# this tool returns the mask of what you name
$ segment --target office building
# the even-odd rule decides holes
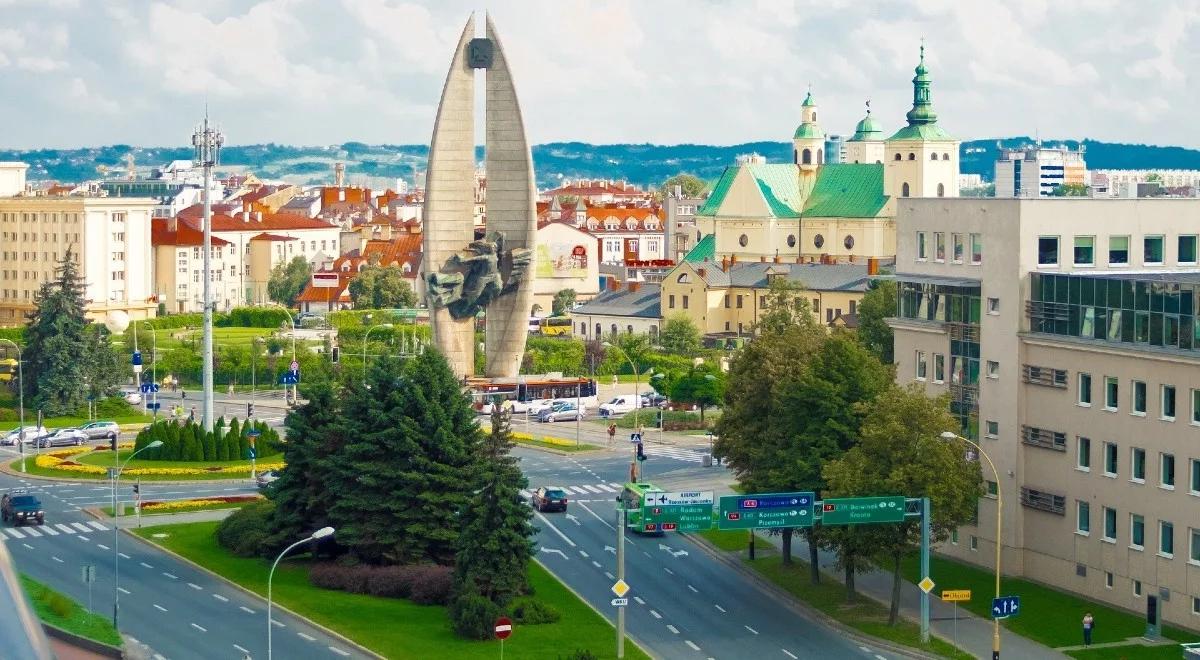
[[[1002,198],[1025,197],[1053,197],[1055,188],[1065,184],[1085,185],[1087,178],[1087,169],[1082,150],[1073,150],[1065,146],[1044,147],[1039,144],[1015,149],[1005,149],[995,164],[994,176],[995,186],[995,197]]]

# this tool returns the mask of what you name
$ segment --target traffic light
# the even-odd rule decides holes
[[[110,439],[111,447],[111,451],[117,452],[118,436],[114,434]]]
[[[637,442],[636,452],[637,450],[636,456],[638,461],[646,461],[646,456],[644,453],[644,447],[642,442]]]
[[[252,418],[254,414],[254,406],[253,402],[247,402],[247,419]]]
[[[331,350],[331,358],[333,364],[338,364],[340,360],[340,347],[334,345]]]
[[[135,495],[140,493],[140,484],[136,483],[133,486],[133,492]]]
[[[656,412],[656,426],[662,427],[663,417],[663,412],[660,408]]]

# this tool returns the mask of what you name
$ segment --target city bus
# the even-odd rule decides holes
[[[16,379],[18,371],[18,363],[16,359],[10,358],[0,359],[0,383],[10,383]]]
[[[563,316],[561,317],[550,317],[540,319],[538,331],[542,336],[565,336],[571,334],[573,326],[572,320],[568,317]]]
[[[577,397],[582,407],[594,409],[598,405],[596,380],[582,377],[565,377],[559,374],[522,376],[507,378],[468,377],[466,387],[472,398],[472,406],[482,414],[491,414],[493,405],[498,401],[518,414],[533,413],[538,408],[558,399],[574,401]]]
[[[626,482],[618,499],[618,507],[624,509],[627,529],[639,534],[658,535],[664,535],[661,530],[646,531],[642,519],[646,494],[652,492],[657,492],[663,490],[652,484],[645,482]]]

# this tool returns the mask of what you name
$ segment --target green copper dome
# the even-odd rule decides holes
[[[882,139],[882,130],[879,124],[872,115],[870,109],[868,100],[866,116],[856,125],[855,133],[849,141],[869,141]]]
[[[793,137],[795,139],[825,139],[825,134],[816,123],[802,123],[797,128]]]
[[[930,95],[931,78],[924,62],[924,45],[922,44],[920,51],[920,60],[918,65],[915,69],[916,74],[912,81],[914,88],[914,96],[913,107],[906,115],[909,125],[928,124],[936,123],[937,115],[932,106]]]
[[[816,106],[815,101],[810,90],[807,94],[805,98],[802,103],[802,107],[807,107]]]

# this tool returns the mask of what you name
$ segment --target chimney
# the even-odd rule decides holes
[[[641,282],[635,281],[629,281],[628,284],[628,290],[631,292],[636,292],[640,290]]]
[[[723,272],[727,272],[729,269],[729,260],[727,256],[722,256],[721,269]]]
[[[168,230],[172,233],[176,233],[178,230],[178,220],[177,216],[172,216],[168,218],[167,226],[168,224]]]
[[[868,258],[867,263],[867,274],[870,276],[875,276],[879,275],[879,258]]]
[[[620,287],[620,283],[614,278],[609,278],[608,281],[608,287],[607,287],[609,291],[617,291]]]
[[[247,222],[248,223],[250,218],[250,214],[249,211],[243,210],[241,216],[242,214],[242,218],[243,222]]]
[[[704,278],[706,275],[706,269],[704,268],[697,268],[697,273],[699,277]]]
[[[766,256],[764,255],[760,255],[760,263],[766,263]]]
[[[775,255],[773,258],[773,263],[777,264],[781,263],[781,259],[779,255]]]
[[[734,254],[730,256],[730,266],[736,265],[737,261],[737,256],[738,255]]]

